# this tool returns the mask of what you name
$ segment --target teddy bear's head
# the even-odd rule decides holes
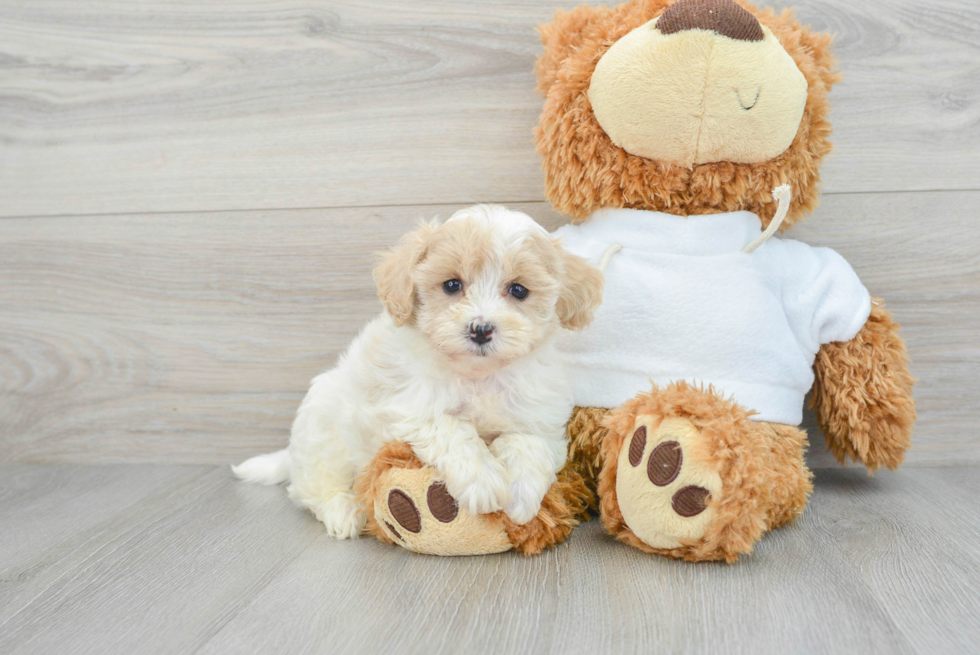
[[[771,191],[781,184],[790,184],[794,198],[784,227],[817,205],[819,165],[830,149],[827,93],[838,78],[830,48],[831,36],[804,29],[788,10],[779,15],[768,9],[762,11],[740,0],[634,0],[611,8],[581,6],[570,12],[559,12],[552,22],[539,28],[545,49],[537,64],[538,89],[547,98],[536,135],[545,173],[547,197],[557,209],[580,221],[599,208],[634,208],[689,215],[745,210],[757,213],[766,225],[777,209]]]

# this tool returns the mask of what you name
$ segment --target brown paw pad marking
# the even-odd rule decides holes
[[[654,485],[663,487],[674,481],[680,473],[683,461],[683,456],[680,444],[676,441],[668,441],[662,443],[655,448],[649,458],[647,470],[648,477]]]
[[[421,517],[418,510],[413,502],[405,492],[395,489],[390,492],[388,498],[388,508],[393,518],[406,530],[412,533],[419,533],[421,530]]]
[[[638,466],[640,462],[646,445],[647,431],[646,426],[640,426],[634,433],[630,443],[629,451],[628,455],[630,464],[634,467]]]
[[[684,517],[692,517],[698,515],[706,509],[707,505],[707,500],[711,493],[705,488],[691,485],[684,487],[675,493],[672,499],[672,507],[677,514]]]
[[[389,522],[385,520],[384,522],[389,531],[393,534],[393,536],[400,540],[404,540],[400,534],[394,526]]]
[[[446,523],[450,523],[457,517],[458,511],[458,505],[454,498],[450,495],[443,482],[436,482],[431,485],[427,492],[427,503],[430,511],[435,518],[441,522]]]

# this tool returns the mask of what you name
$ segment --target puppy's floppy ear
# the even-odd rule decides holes
[[[584,329],[591,322],[595,311],[601,304],[604,281],[603,273],[582,258],[567,252],[556,243],[556,247],[560,250],[564,265],[562,286],[556,308],[562,327],[574,330]]]
[[[413,271],[424,258],[430,238],[438,227],[436,223],[423,221],[415,231],[404,236],[395,247],[382,255],[382,261],[373,271],[378,296],[396,326],[406,325],[415,314],[416,290],[412,277]]]

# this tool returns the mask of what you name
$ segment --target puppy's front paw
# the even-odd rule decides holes
[[[524,525],[536,517],[539,512],[542,500],[549,487],[547,483],[525,477],[516,479],[511,483],[510,490],[511,498],[505,509],[506,514],[515,524]]]
[[[354,499],[344,494],[336,494],[320,506],[313,508],[316,516],[325,525],[328,535],[335,539],[348,539],[358,537],[364,527],[366,518],[360,507]]]
[[[458,469],[451,465],[444,472],[447,490],[458,501],[459,505],[474,515],[500,511],[509,500],[509,491],[504,467],[494,458],[488,454],[469,466],[461,464]]]

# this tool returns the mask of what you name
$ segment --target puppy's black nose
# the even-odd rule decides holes
[[[469,336],[471,340],[480,345],[488,343],[492,338],[493,331],[495,326],[491,323],[482,323],[470,325]]]

